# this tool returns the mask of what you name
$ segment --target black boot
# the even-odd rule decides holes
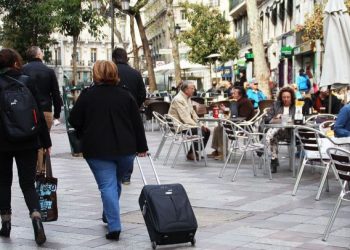
[[[44,230],[44,229],[40,215],[40,213],[36,211],[37,212],[33,212],[31,216],[32,220],[33,227],[34,231],[35,240],[37,244],[37,245],[41,245],[46,242],[46,236]]]
[[[111,232],[107,234],[106,235],[106,239],[113,240],[114,240],[118,241],[119,239],[120,231],[115,231]]]
[[[3,210],[1,211],[0,212],[1,216],[1,220],[2,226],[0,232],[0,236],[5,237],[10,237],[11,225],[11,210]]]
[[[279,165],[278,159],[277,158],[275,159],[271,159],[271,164],[270,162],[271,169],[271,173],[277,173],[277,168]]]
[[[6,237],[10,237],[11,226],[11,222],[9,221],[4,221],[3,220],[2,225],[0,232],[0,236]]]

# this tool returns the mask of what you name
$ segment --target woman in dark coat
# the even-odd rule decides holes
[[[83,155],[93,173],[99,189],[101,193],[104,214],[108,223],[108,234],[106,234],[106,239],[119,240],[121,228],[119,202],[118,198],[121,193],[121,179],[128,170],[132,163],[136,154],[139,156],[145,156],[148,149],[143,124],[139,112],[138,105],[128,91],[117,85],[119,81],[117,67],[113,62],[107,61],[97,61],[93,68],[93,75],[94,85],[80,95],[70,114],[69,122],[77,131],[81,135]]]
[[[38,106],[39,110],[38,116],[39,128],[38,133],[29,138],[13,141],[6,132],[3,119],[0,119],[0,210],[2,225],[0,232],[0,236],[5,237],[9,237],[11,228],[11,188],[13,176],[12,167],[14,157],[17,165],[20,186],[32,221],[36,243],[40,245],[47,241],[41,219],[39,203],[39,199],[34,187],[36,171],[37,153],[39,148],[43,148],[47,151],[50,152],[51,142],[49,132],[43,114]],[[24,81],[20,78],[22,75],[21,71],[22,65],[22,60],[20,56],[15,50],[5,48],[0,51],[0,94],[5,84],[15,81]],[[28,78],[25,84],[31,92],[37,103],[39,103],[33,82]]]

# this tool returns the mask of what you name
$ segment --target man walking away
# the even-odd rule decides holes
[[[140,108],[145,100],[146,96],[146,90],[141,74],[136,70],[129,66],[128,63],[127,52],[122,48],[115,48],[112,54],[112,58],[113,62],[117,65],[120,79],[119,85],[129,90],[132,95]],[[122,183],[127,185],[130,184],[130,181],[133,170],[133,167],[127,168],[131,170],[122,178]]]
[[[28,63],[23,66],[23,74],[30,76],[34,83],[38,93],[39,103],[44,113],[45,118],[49,132],[51,128],[53,123],[53,119],[58,120],[60,117],[61,107],[63,103],[60,94],[58,82],[54,70],[46,66],[43,62],[43,57],[44,55],[40,48],[36,46],[31,46],[26,52]],[[37,170],[38,173],[45,171],[43,168],[43,150],[39,149],[38,155]],[[54,107],[54,111],[52,115],[52,105]]]

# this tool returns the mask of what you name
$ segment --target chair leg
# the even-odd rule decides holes
[[[219,178],[222,178],[223,176],[223,174],[227,165],[229,160],[230,160],[231,155],[233,151],[233,149],[230,149],[226,159],[225,162],[225,163],[219,174]]]
[[[256,152],[252,151],[252,157],[253,171],[255,178],[257,175],[257,173],[255,163],[255,158],[254,153]]]
[[[164,162],[163,165],[165,166],[166,165],[170,155],[170,153],[172,149],[175,142],[175,139],[173,139],[168,151]]]
[[[238,172],[238,170],[240,167],[242,161],[246,154],[246,152],[244,152],[241,156],[241,157],[238,164],[232,179],[231,181],[233,182],[234,180],[235,182],[235,178]]]
[[[173,163],[171,167],[174,168],[175,166],[176,161],[178,156],[181,149],[181,145],[179,145],[179,147],[176,153],[175,157],[173,161]]]
[[[329,171],[330,165],[330,163],[328,163],[326,167],[322,176],[318,191],[315,199],[318,201],[320,198],[321,193],[323,189],[325,181],[327,180],[327,184],[328,186],[328,181],[327,176]]]
[[[162,151],[164,145],[166,140],[167,140],[167,138],[164,134],[162,138],[162,139],[154,156],[154,160],[158,159],[159,156],[161,151]]]
[[[343,196],[342,193],[339,196],[335,206],[333,210],[330,218],[326,227],[322,240],[325,241],[326,241],[329,235],[331,229],[334,223],[336,217],[339,210],[340,206],[341,205]]]
[[[306,163],[307,160],[306,157],[304,157],[303,162],[299,171],[294,187],[292,194],[292,196],[295,196],[301,179],[301,177],[302,176]]]

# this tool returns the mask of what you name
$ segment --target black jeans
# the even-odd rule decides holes
[[[39,211],[39,199],[35,189],[35,181],[37,158],[37,149],[30,149],[26,150],[7,152],[0,152],[0,210],[11,210],[11,189],[13,177],[13,158],[15,158],[17,166],[20,187],[24,196],[24,198],[30,214],[34,211]]]
[[[210,135],[210,129],[206,130],[202,128],[201,127],[201,131],[203,138],[204,148],[205,148],[209,139]],[[191,129],[192,135],[196,135],[198,134],[198,130],[196,129]],[[199,149],[198,143],[196,142],[194,142],[194,147],[196,151]],[[192,147],[191,147],[188,153],[192,153]]]

